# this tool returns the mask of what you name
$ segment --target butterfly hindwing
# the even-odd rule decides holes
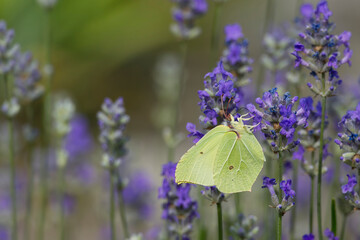
[[[219,146],[224,135],[230,128],[223,125],[219,125],[208,132],[205,136],[201,138],[199,142],[187,151],[182,157],[177,165],[175,176],[176,181],[178,184],[183,183],[189,183],[198,184],[206,186],[214,186],[213,173],[213,168],[217,150]]]
[[[227,193],[231,193],[247,191],[251,191],[251,188],[260,172],[263,166],[265,158],[261,147],[254,135],[250,132],[245,131],[245,129],[237,133],[231,131],[225,134],[218,149],[214,164],[214,183],[221,192]]]

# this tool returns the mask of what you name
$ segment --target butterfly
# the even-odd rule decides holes
[[[198,184],[205,186],[216,186],[222,193],[233,193],[246,191],[250,191],[255,181],[263,167],[265,160],[264,152],[260,144],[252,132],[253,126],[245,125],[243,121],[249,120],[252,118],[243,118],[247,115],[242,116],[235,121],[232,115],[229,114],[230,121],[228,126],[222,125],[218,125],[207,133],[192,147],[182,156],[177,166],[175,174],[175,180],[177,184],[186,183]]]

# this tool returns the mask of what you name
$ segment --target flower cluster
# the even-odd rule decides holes
[[[175,3],[175,7],[173,9],[173,18],[176,22],[171,26],[171,30],[175,35],[181,39],[191,39],[197,37],[200,33],[200,28],[195,26],[195,20],[207,12],[208,6],[206,0],[171,0]]]
[[[310,233],[311,234],[307,234],[303,235],[302,240],[315,240],[315,236],[314,235]]]
[[[351,175],[347,175],[348,179],[348,183],[342,186],[341,188],[346,200],[356,209],[360,210],[360,198],[358,194],[355,190],[355,188],[357,184],[357,180],[355,175],[349,176]]]
[[[248,104],[247,107],[250,113],[254,118],[254,123],[260,123],[261,130],[270,143],[271,148],[274,153],[292,149],[298,145],[299,141],[294,139],[295,129],[299,126],[307,126],[307,119],[309,115],[309,111],[300,107],[297,111],[293,110],[294,103],[298,100],[298,96],[293,98],[287,91],[281,98],[277,91],[277,87],[270,90],[264,93],[262,98],[257,98],[256,101],[260,109],[259,111],[253,104]]]
[[[201,194],[213,204],[221,203],[222,202],[226,200],[226,198],[225,194],[219,191],[216,186],[212,186],[210,187],[205,187],[205,189],[201,191]]]
[[[234,77],[235,86],[238,87],[243,86],[249,83],[250,79],[248,78],[248,74],[252,71],[252,67],[253,59],[249,58],[248,42],[243,35],[241,26],[238,24],[232,24],[225,26],[224,33],[225,31],[225,41],[226,49],[224,50],[222,60],[224,64],[224,68],[228,71],[231,72]]]
[[[322,96],[330,96],[337,86],[341,84],[337,70],[340,66],[346,63],[351,64],[350,59],[352,55],[352,51],[350,48],[349,41],[351,37],[351,33],[347,31],[344,32],[339,35],[335,35],[331,33],[336,25],[328,20],[333,13],[328,9],[327,0],[321,0],[315,10],[311,4],[307,4],[302,7],[303,23],[305,26],[305,31],[299,34],[299,40],[301,41],[295,43],[293,55],[295,56],[295,67],[302,65],[309,69],[311,71],[311,75],[316,79],[317,84],[315,87],[312,83],[308,83],[309,88],[314,92]],[[325,85],[320,81],[324,80],[326,72],[329,75]],[[340,48],[343,46],[344,49],[341,56]]]
[[[197,202],[193,200],[190,196],[191,184],[182,184],[178,185],[175,181],[175,177],[176,163],[168,163],[163,165],[162,176],[164,177],[162,185],[159,189],[158,197],[161,199],[166,199],[162,206],[163,209],[162,218],[166,220],[168,229],[167,230],[170,236],[171,237],[175,237],[176,240],[190,239],[189,236],[192,230],[192,223],[195,218],[199,217],[197,210]]]
[[[360,131],[360,102],[355,110],[349,111],[344,115],[338,125],[342,130],[338,135],[339,139],[335,139],[335,143],[343,150],[343,154],[340,158],[343,162],[349,165],[353,168],[356,168],[360,170],[360,135],[359,137]]]
[[[290,48],[293,44],[293,40],[285,33],[283,29],[279,28],[276,28],[269,32],[265,35],[263,42],[264,48],[265,46],[265,51],[261,58],[262,63],[268,71],[275,72],[280,71],[286,68],[289,64],[289,54]]]
[[[259,229],[259,228],[256,224],[257,220],[256,216],[251,215],[246,217],[245,215],[241,214],[240,214],[235,224],[230,227],[230,231],[236,236],[236,239],[245,240],[251,240],[255,239],[254,236],[258,233]]]
[[[27,103],[31,102],[41,96],[44,90],[43,86],[39,84],[40,79],[41,77],[40,73],[38,69],[38,62],[34,61],[31,53],[29,52],[23,53],[25,54],[18,53],[15,59],[16,61],[14,67],[15,89],[14,93],[16,97],[20,99],[23,102]]]
[[[7,117],[12,118],[20,111],[19,99],[23,103],[30,103],[41,95],[43,91],[43,87],[39,83],[41,77],[38,68],[37,62],[32,59],[31,53],[21,53],[19,45],[14,43],[13,39],[15,34],[12,29],[8,30],[5,21],[0,21],[0,74],[4,76],[6,84],[11,84],[11,92],[7,93],[7,97],[2,106],[2,111]],[[10,81],[10,77],[14,79],[15,88],[12,87],[12,82]]]
[[[298,115],[300,111],[306,112],[305,113],[307,120],[306,128],[302,128],[298,130],[298,136],[300,143],[297,151],[293,153],[293,158],[301,161],[302,167],[307,174],[312,177],[316,176],[318,172],[317,168],[318,162],[312,160],[310,161],[305,158],[305,153],[307,152],[312,154],[320,148],[320,142],[321,120],[322,108],[320,100],[314,108],[314,106],[312,97],[307,97],[300,99]],[[323,151],[323,161],[331,154],[328,151],[328,144],[324,144]],[[328,125],[328,120],[326,115],[325,120],[325,130]],[[323,167],[323,173],[327,171],[327,167]],[[328,143],[329,139],[326,140]]]
[[[65,139],[71,130],[71,126],[70,123],[74,115],[75,111],[75,106],[73,102],[68,98],[64,98],[62,99],[57,99],[54,104],[53,111],[54,132],[55,138],[57,142],[57,164],[59,167],[63,167],[66,165],[68,158],[68,153],[65,148]]]
[[[280,188],[283,192],[283,198],[281,202],[279,202],[279,198],[275,192],[274,185],[276,185],[276,181],[274,178],[270,179],[269,177],[264,177],[263,180],[263,184],[262,188],[268,188],[269,191],[271,195],[272,205],[272,207],[276,208],[276,209],[281,216],[283,216],[286,212],[290,210],[292,206],[294,206],[295,203],[291,200],[295,197],[295,191],[291,189],[292,182],[289,178],[289,180],[284,180],[280,182]]]
[[[324,236],[328,238],[328,240],[339,240],[339,238],[335,236],[335,235],[331,230],[327,228],[326,230],[325,228],[324,235]]]
[[[124,135],[124,131],[126,126],[130,119],[125,111],[123,99],[119,98],[114,102],[107,98],[106,98],[103,104],[102,103],[101,111],[97,113],[98,123],[101,131],[99,139],[102,145],[103,151],[105,152],[103,164],[106,167],[112,167],[117,166],[121,163],[121,158],[126,154],[125,143],[127,139]]]
[[[238,112],[241,106],[243,97],[240,88],[234,86],[233,75],[225,70],[221,60],[213,71],[206,74],[204,83],[205,89],[197,91],[200,99],[199,105],[203,114],[199,118],[200,122],[204,129],[210,129],[220,124],[225,121],[228,114],[232,114],[235,118],[239,116]],[[195,125],[191,123],[187,123],[187,130],[190,132],[189,137],[195,137],[194,142],[197,142],[203,135],[203,133],[197,130]]]
[[[122,194],[123,194],[124,203],[131,208],[137,211],[140,215],[142,219],[150,219],[153,213],[150,202],[150,198],[153,188],[152,184],[151,179],[146,173],[141,172],[137,172],[130,177],[129,182],[123,190]]]
[[[7,29],[7,25],[4,21],[0,21],[0,74],[6,74],[13,70],[13,69],[15,65],[15,57],[18,52],[19,48],[19,46],[14,44],[13,42],[14,36],[15,35],[14,30],[10,29]]]

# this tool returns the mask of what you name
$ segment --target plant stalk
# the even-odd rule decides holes
[[[217,204],[217,209],[218,225],[218,240],[223,240],[223,228],[222,211],[222,207],[221,203],[217,203],[216,206]]]
[[[34,149],[34,144],[33,139],[29,139],[28,142],[27,156],[28,170],[27,176],[28,178],[28,184],[26,196],[26,210],[25,214],[24,231],[24,239],[31,239],[31,235],[30,228],[31,230],[32,208],[33,203],[34,181],[34,166],[32,157]],[[30,102],[27,108],[27,118],[31,129],[30,129],[32,132],[33,128],[33,116],[34,114],[33,109],[31,104]]]
[[[314,178],[315,177],[311,176],[311,189],[310,198],[309,217],[309,233],[313,234],[313,216],[314,200],[314,192],[315,188],[314,190],[315,185],[314,182],[315,184]]]
[[[10,184],[11,206],[11,219],[12,223],[11,234],[12,232],[11,238],[12,240],[16,240],[18,239],[17,234],[18,233],[17,226],[17,209],[16,202],[17,204],[16,195],[16,174],[15,157],[14,134],[14,121],[12,117],[8,117],[8,132],[9,150],[9,154],[10,176]],[[12,96],[12,90],[8,88],[10,86],[8,77],[5,73],[4,78],[4,87],[5,99],[7,99],[10,103]]]
[[[345,240],[345,236],[346,224],[348,216],[349,215],[343,215],[343,218],[341,231],[340,240]]]
[[[215,11],[212,24],[211,37],[211,54],[210,61],[211,59],[210,66],[211,70],[213,66],[213,64],[215,64],[218,57],[217,54],[218,54],[219,40],[219,21],[221,14],[223,6],[223,3],[221,2],[215,2]]]
[[[261,38],[262,40],[266,34],[267,31],[272,27],[274,23],[274,19],[276,6],[276,0],[267,0],[266,9],[265,21],[264,23]],[[259,70],[257,82],[258,83],[256,89],[257,96],[260,94],[262,89],[261,88],[263,85],[264,83],[265,71],[266,73],[265,68],[263,65],[264,64],[259,63]]]
[[[110,226],[110,238],[111,240],[115,240],[116,238],[115,219],[115,193],[114,195],[115,187],[115,177],[114,170],[110,170],[110,204],[109,208]]]
[[[60,227],[60,240],[65,240],[65,171],[64,167],[60,167],[59,172],[59,191],[58,195],[59,207]]]
[[[180,78],[179,89],[177,93],[176,99],[174,103],[175,112],[174,121],[171,127],[172,141],[171,143],[168,143],[168,162],[174,162],[175,158],[175,150],[176,146],[175,141],[177,129],[181,108],[181,97],[183,94],[185,88],[186,82],[186,75],[185,73],[186,63],[188,44],[187,40],[183,40],[180,44],[181,58],[181,69],[182,69]]]
[[[318,230],[319,240],[323,240],[322,221],[321,198],[321,193],[322,187],[321,189],[322,181],[322,169],[323,157],[324,137],[325,120],[326,110],[326,96],[322,96],[322,112],[321,123],[320,142],[319,157],[318,168],[318,172],[317,193],[317,208]],[[323,92],[325,92],[325,73],[322,73],[322,80]]]
[[[46,73],[44,79],[45,77],[45,88],[43,108],[44,139],[43,137],[45,152],[44,161],[41,165],[41,171],[40,175],[41,179],[41,197],[40,214],[40,218],[38,228],[38,240],[44,240],[44,235],[46,218],[48,202],[48,174],[50,153],[46,145],[51,143],[51,90],[52,74]],[[51,63],[51,10],[46,10],[45,15],[45,32],[44,36],[45,56],[45,62],[47,67],[49,67]]]
[[[283,173],[283,155],[281,151],[279,151],[279,163],[278,161],[279,167],[279,171],[278,182],[280,188],[280,182],[282,181]],[[282,216],[279,212],[278,216],[278,220],[277,235],[277,239],[280,240],[281,240],[282,236]],[[279,190],[279,198],[281,202],[282,197],[282,193],[280,189]]]
[[[278,222],[277,235],[277,240],[281,240],[282,238],[282,216],[279,212]]]
[[[295,238],[296,214],[296,208],[297,204],[296,203],[293,207],[290,222],[290,239],[294,240]],[[297,192],[298,176],[298,161],[294,161],[296,162],[293,162],[293,188],[295,192]]]
[[[128,226],[126,218],[125,205],[123,199],[123,195],[121,190],[118,190],[118,196],[119,212],[121,220],[123,232],[124,234],[124,239],[128,239],[130,236],[128,228]]]

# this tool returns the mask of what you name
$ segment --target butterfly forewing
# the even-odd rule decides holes
[[[219,125],[213,129],[208,132],[198,143],[187,151],[182,157],[177,165],[175,176],[176,181],[178,184],[183,183],[191,183],[198,184],[206,186],[214,186],[213,173],[213,168],[216,155],[219,145],[223,136],[227,133],[230,128],[223,125]]]

